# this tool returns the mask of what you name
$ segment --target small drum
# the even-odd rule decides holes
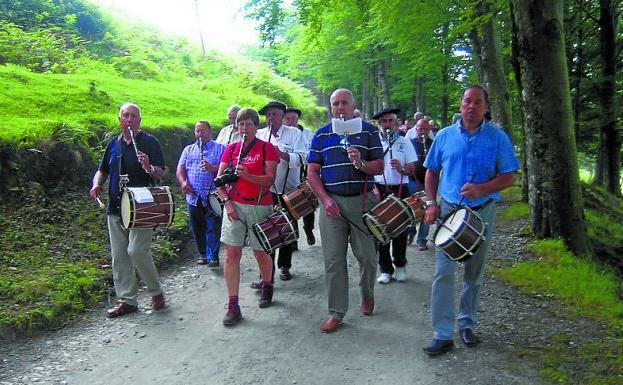
[[[299,235],[298,230],[294,227],[294,223],[285,210],[281,209],[271,214],[270,216],[256,224],[253,225],[253,229],[263,248],[267,253],[271,253],[275,250],[281,247],[296,241]]]
[[[423,221],[425,213],[425,206],[424,199],[426,195],[424,191],[420,191],[402,200],[408,205],[411,211],[413,219],[413,225],[414,225]]]
[[[122,227],[125,229],[136,228],[154,228],[158,226],[169,227],[174,218],[175,208],[173,197],[168,186],[158,186],[156,187],[131,187],[125,188],[121,196],[120,213]]]
[[[222,217],[223,213],[223,209],[225,200],[224,200],[218,195],[216,191],[212,191],[207,195],[209,205],[211,209],[217,216]]]
[[[319,203],[315,194],[307,182],[303,182],[295,189],[282,197],[285,207],[293,219],[297,220],[313,212],[318,207]]]
[[[476,252],[481,242],[485,239],[484,235],[486,227],[484,220],[474,211],[467,207],[462,207],[449,214],[439,223],[434,238],[435,245],[439,248],[446,254],[448,258],[454,261],[461,262],[467,259]]]
[[[412,212],[410,208],[404,201],[392,194],[391,194],[362,216],[363,221],[371,232],[381,243],[385,244],[389,243],[391,239],[401,234],[408,227],[413,224]]]

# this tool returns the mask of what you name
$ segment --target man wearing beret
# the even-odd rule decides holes
[[[279,101],[271,101],[259,110],[260,114],[265,116],[267,127],[259,130],[256,134],[257,138],[273,144],[277,150],[280,160],[278,164],[275,183],[271,188],[274,198],[274,203],[278,204],[280,200],[279,196],[288,193],[297,188],[300,183],[300,167],[304,165],[308,152],[303,142],[300,130],[295,127],[290,127],[283,124],[283,119],[287,106]],[[286,281],[292,278],[290,271],[293,247],[294,243],[280,247],[277,259],[277,266],[280,270],[280,279]],[[296,222],[294,222],[295,227],[297,228]]]

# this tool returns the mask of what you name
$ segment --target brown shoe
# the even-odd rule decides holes
[[[114,318],[138,311],[138,306],[136,306],[130,305],[124,302],[120,301],[118,301],[116,305],[113,308],[107,309],[106,313],[108,318]]]
[[[166,305],[165,302],[164,295],[161,293],[157,295],[152,297],[152,301],[151,304],[152,308],[154,311],[158,311],[164,309]]]
[[[363,299],[361,303],[361,310],[362,314],[367,316],[372,314],[374,309],[375,304],[373,298],[368,298],[370,299]]]
[[[260,298],[258,304],[259,308],[264,308],[268,307],[272,304],[273,292],[273,285],[267,285],[263,284],[261,285],[260,294]]]
[[[320,328],[321,332],[326,333],[331,333],[335,331],[341,326],[342,322],[342,321],[338,319],[333,317],[328,317],[320,326]]]

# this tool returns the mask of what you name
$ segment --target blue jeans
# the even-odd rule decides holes
[[[481,289],[486,256],[490,247],[491,235],[495,226],[495,203],[491,202],[477,212],[487,224],[485,232],[485,239],[478,248],[477,252],[464,262],[463,284],[460,296],[460,304],[457,322],[459,329],[469,328],[475,329],[477,321],[477,312],[480,287]],[[451,340],[453,335],[455,312],[455,294],[454,283],[456,262],[449,259],[441,249],[436,249],[436,264],[431,296],[432,318],[432,323],[435,339],[444,340]],[[442,200],[441,205],[441,218],[445,217],[453,208]]]
[[[417,231],[416,244],[419,245],[426,245],[427,243],[427,239],[429,232],[429,225],[422,222],[421,222]]]
[[[188,204],[189,221],[189,225],[197,246],[198,251],[203,259],[208,261],[219,260],[220,237],[221,233],[221,218],[215,214],[209,205],[204,206],[199,198],[196,206]]]

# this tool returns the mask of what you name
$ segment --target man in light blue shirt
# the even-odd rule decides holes
[[[514,173],[520,167],[507,134],[482,119],[489,105],[486,91],[481,86],[470,86],[464,92],[461,101],[461,119],[454,124],[438,132],[424,164],[427,169],[425,180],[426,201],[425,223],[432,224],[440,215],[443,219],[459,205],[468,206],[486,222],[485,238],[475,253],[464,262],[465,270],[457,322],[461,339],[466,346],[471,347],[479,344],[479,339],[473,331],[476,325],[476,315],[485,259],[488,251],[495,222],[495,201],[499,200],[499,191],[512,185],[514,181]],[[436,252],[436,265],[432,288],[432,321],[434,333],[433,342],[423,350],[431,356],[445,353],[453,348],[453,334],[455,313],[454,294],[454,278],[456,262],[448,258],[439,248]],[[435,202],[438,195],[441,199],[440,206]]]
[[[218,267],[221,225],[221,217],[211,209],[209,202],[209,193],[215,189],[213,182],[218,170],[220,159],[225,147],[211,139],[212,135],[210,124],[206,121],[198,121],[195,127],[196,142],[185,147],[179,159],[176,174],[177,179],[183,191],[186,195],[189,217],[189,226],[194,237],[200,255],[197,260],[198,264],[207,264],[211,267]]]

